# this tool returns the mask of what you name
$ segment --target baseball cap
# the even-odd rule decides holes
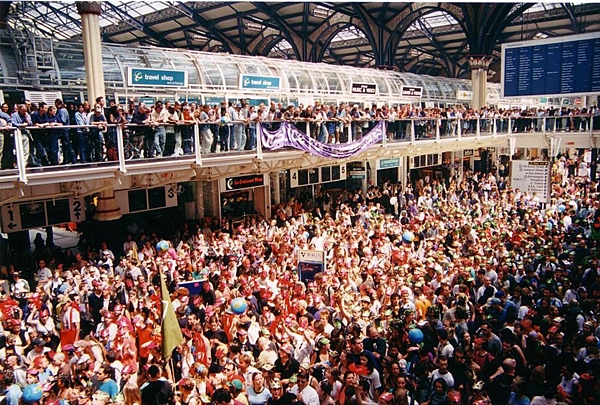
[[[292,346],[288,343],[286,343],[280,347],[280,351],[281,350],[290,355],[292,354],[293,350]]]

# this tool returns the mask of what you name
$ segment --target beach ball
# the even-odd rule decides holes
[[[240,314],[246,313],[245,312],[247,308],[247,303],[245,299],[243,298],[236,298],[231,301],[230,307],[231,311],[232,312],[237,315],[242,315]]]
[[[414,328],[409,331],[408,335],[409,339],[412,344],[419,344],[423,341],[424,337],[423,333],[420,329],[416,328]]]
[[[41,400],[43,395],[43,391],[40,385],[38,384],[31,384],[27,386],[26,386],[22,394],[22,400],[25,402],[36,402]]]
[[[415,237],[413,233],[409,231],[405,231],[402,236],[402,239],[403,243],[411,243],[413,242]]]
[[[162,252],[166,252],[169,248],[169,244],[167,241],[163,240],[162,240],[158,242],[156,246],[157,251]]]

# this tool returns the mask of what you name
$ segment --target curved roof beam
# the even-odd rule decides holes
[[[273,20],[285,38],[291,45],[297,60],[303,61],[307,60],[308,55],[303,53],[303,48],[302,44],[305,40],[294,31],[292,27],[288,24],[277,14],[278,8],[272,6],[268,6],[264,3],[256,2],[252,2],[253,6]]]
[[[105,4],[123,20],[131,25],[135,28],[141,31],[150,38],[158,42],[163,46],[173,48],[177,48],[174,44],[152,29],[147,25],[141,22],[110,2],[105,2]]]
[[[223,47],[230,53],[236,53],[240,54],[241,50],[239,46],[231,40],[217,28],[215,23],[208,20],[200,15],[199,11],[191,8],[184,3],[179,1],[178,5],[187,15],[191,19],[196,23],[208,30],[216,39],[220,41]]]
[[[448,3],[411,3],[408,7],[390,22],[389,25],[393,26],[393,33],[386,45],[386,53],[391,63],[389,64],[395,64],[396,52],[399,44],[406,32],[416,20],[431,12],[438,11],[443,11],[457,21],[462,30],[466,35],[466,26],[464,20],[464,11],[455,5]]]

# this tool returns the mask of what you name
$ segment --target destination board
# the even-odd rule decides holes
[[[541,203],[547,203],[550,190],[550,166],[549,162],[539,161],[533,161],[519,160],[517,161],[512,161],[510,184],[513,190],[519,189],[522,192],[526,192],[531,197],[535,192]]]
[[[544,95],[577,95],[600,92],[600,33],[593,33],[573,36],[511,43],[502,45],[502,87],[503,97],[539,96]]]

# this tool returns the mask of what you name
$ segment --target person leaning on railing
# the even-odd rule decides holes
[[[28,112],[26,104],[18,104],[17,111],[12,114],[11,119],[11,126],[21,128],[21,138],[23,149],[23,155],[24,161],[27,166],[33,166],[32,162],[30,162],[30,143],[31,135],[29,131],[24,128],[32,125],[31,117]],[[2,152],[2,148],[0,148],[0,157]]]

